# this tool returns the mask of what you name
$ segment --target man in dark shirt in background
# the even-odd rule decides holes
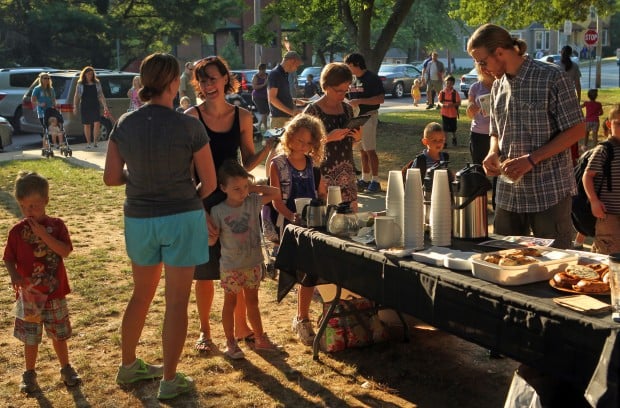
[[[268,96],[271,121],[270,128],[281,128],[296,114],[295,103],[289,87],[289,73],[295,73],[302,63],[300,55],[294,51],[288,51],[283,57],[282,61],[269,73],[268,80]]]
[[[359,115],[370,115],[370,119],[362,127],[361,153],[362,173],[362,179],[358,180],[358,190],[363,191],[367,191],[373,193],[381,191],[381,188],[378,177],[379,162],[376,150],[376,142],[378,119],[378,111],[380,106],[384,101],[384,91],[382,82],[376,74],[369,71],[367,69],[364,57],[358,53],[352,53],[345,57],[344,62],[351,70],[355,78],[349,93],[350,99],[349,103],[354,107],[359,107]]]

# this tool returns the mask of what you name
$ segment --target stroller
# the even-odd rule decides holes
[[[53,108],[46,108],[44,115],[44,136],[46,144],[42,151],[42,155],[46,157],[53,157],[54,155],[51,136],[48,131],[48,127],[46,126],[49,122],[49,119],[52,117],[56,118],[59,127],[63,135],[63,143],[61,143],[59,148],[60,154],[66,157],[72,156],[72,151],[70,147],[63,127],[64,121],[62,114],[57,110]]]

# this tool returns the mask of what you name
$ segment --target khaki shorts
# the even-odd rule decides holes
[[[620,215],[610,214],[606,214],[605,219],[597,219],[595,226],[595,238],[592,247],[593,252],[604,254],[612,254],[610,253],[620,252]]]
[[[370,115],[369,120],[361,127],[362,133],[361,144],[361,151],[372,151],[376,150],[377,124],[378,126],[378,112],[376,111],[366,113]]]
[[[277,128],[283,128],[291,119],[291,117],[276,117],[270,116],[270,128],[274,129]]]

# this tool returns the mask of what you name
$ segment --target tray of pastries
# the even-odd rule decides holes
[[[555,273],[549,283],[552,287],[560,291],[569,293],[595,295],[607,295],[610,293],[609,280],[609,266],[601,263],[592,263],[583,265],[579,264],[569,266],[564,270]]]
[[[503,250],[473,255],[471,259],[473,275],[484,280],[507,286],[527,284],[551,279],[556,272],[565,270],[568,266],[577,264],[578,256],[566,251],[549,247],[533,246],[527,247]]]

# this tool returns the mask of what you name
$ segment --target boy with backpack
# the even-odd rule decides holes
[[[592,213],[596,218],[594,241],[592,248],[593,252],[608,254],[620,251],[620,161],[612,159],[620,156],[620,104],[615,104],[611,109],[606,124],[611,133],[607,143],[598,145],[594,148],[587,165],[583,178],[583,185],[591,206]],[[610,166],[609,175],[605,177],[605,165]]]
[[[458,110],[461,103],[459,92],[454,89],[455,79],[451,74],[445,78],[445,88],[440,91],[438,98],[438,103],[441,107],[440,113],[442,118],[443,128],[444,132],[452,134],[452,145],[457,147],[456,129],[457,131],[457,120],[459,116]]]
[[[405,181],[407,169],[412,168],[419,168],[422,180],[423,182],[428,169],[439,166],[441,167],[446,166],[449,160],[449,154],[443,151],[446,139],[446,136],[442,127],[438,122],[432,122],[425,126],[422,140],[422,144],[427,147],[422,152],[402,168],[403,178]]]

